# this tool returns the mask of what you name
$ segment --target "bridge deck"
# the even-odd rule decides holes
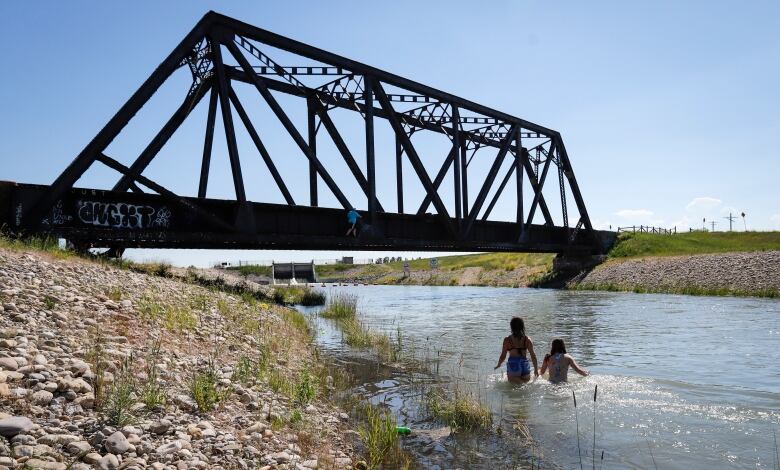
[[[428,214],[422,216],[380,212],[374,225],[363,225],[357,238],[344,236],[348,227],[345,210],[329,208],[246,202],[197,198],[183,198],[176,200],[153,194],[119,192],[76,188],[69,190],[55,205],[41,227],[25,227],[20,215],[49,190],[48,186],[1,182],[0,187],[0,223],[19,233],[30,231],[47,233],[74,241],[87,242],[96,247],[109,246],[144,248],[269,249],[407,250],[464,252],[475,251],[538,252],[589,254],[606,250],[615,235],[611,232],[594,232],[599,239],[602,250],[582,230],[571,243],[572,228],[529,224],[524,238],[520,241],[518,225],[510,222],[476,221],[468,239],[462,239],[448,231],[440,216]]]

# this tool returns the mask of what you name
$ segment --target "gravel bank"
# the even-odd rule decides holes
[[[291,468],[352,468],[357,433],[349,429],[349,417],[323,398],[333,381],[325,376],[318,396],[305,404],[294,400],[289,391],[275,391],[268,373],[248,381],[236,378],[239,361],[268,355],[267,366],[277,381],[295,381],[310,359],[298,352],[310,348],[307,335],[284,307],[260,303],[175,280],[135,273],[77,259],[55,260],[44,254],[0,250],[0,468],[90,469]],[[194,372],[214,370],[221,400],[212,411],[199,411],[189,388]],[[129,377],[138,386],[123,406],[130,419],[120,425],[108,417],[103,390],[114,390],[122,377]],[[149,408],[139,397],[140,384],[156,384],[166,397],[163,404]],[[156,361],[152,355],[154,344],[160,346]]]
[[[611,260],[597,267],[585,276],[570,283],[570,287],[600,290],[616,290],[681,293],[757,295],[778,295],[780,291],[780,251],[765,251],[685,256],[661,257],[621,260]]]

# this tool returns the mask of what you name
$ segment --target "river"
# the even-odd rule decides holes
[[[452,461],[439,461],[442,468],[457,464],[463,468],[496,465],[489,453],[516,454],[499,462],[512,463],[542,460],[542,467],[563,468],[591,468],[593,460],[594,388],[599,385],[595,409],[596,467],[685,469],[704,468],[772,468],[775,446],[772,433],[780,428],[780,301],[771,299],[681,296],[648,294],[472,287],[382,286],[326,287],[330,294],[345,292],[357,295],[364,321],[373,329],[395,335],[399,329],[406,342],[442,359],[440,371],[445,380],[466,382],[491,407],[497,422],[525,421],[535,444],[535,449],[508,449],[466,442],[473,449],[467,465],[455,455]],[[502,338],[509,333],[509,319],[515,315],[524,318],[528,334],[533,340],[540,363],[553,337],[564,337],[569,352],[592,374],[584,379],[570,370],[570,384],[552,385],[542,379],[524,386],[508,385],[502,370],[494,371]],[[406,398],[413,395],[402,375],[386,370],[367,377],[357,392],[389,405],[401,423],[429,428]],[[322,347],[346,358],[347,352],[332,327],[320,320],[318,341]],[[442,450],[456,454],[461,443],[451,440]],[[578,409],[573,407],[572,390],[578,395]]]

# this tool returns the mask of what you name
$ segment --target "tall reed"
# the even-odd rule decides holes
[[[594,395],[593,399],[594,403],[593,420],[593,438],[592,461],[592,466],[593,470],[595,470],[595,466],[596,444],[596,425],[597,397],[598,385],[596,385],[594,391]]]
[[[577,438],[578,454],[580,465],[581,470],[583,470],[582,457],[581,452],[580,441],[580,437],[578,421],[578,413],[576,395],[573,389],[572,392],[575,410],[575,416],[576,428]]]

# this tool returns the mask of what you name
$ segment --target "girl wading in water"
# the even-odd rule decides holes
[[[498,369],[502,365],[508,354],[507,367],[507,377],[509,382],[522,384],[527,383],[530,379],[530,365],[526,356],[526,349],[530,354],[533,365],[535,378],[539,376],[537,361],[531,338],[525,335],[525,329],[523,320],[518,317],[513,317],[510,322],[510,326],[512,334],[504,338],[500,357],[498,363],[494,369]]]
[[[567,354],[565,344],[563,339],[557,338],[552,341],[550,353],[545,356],[541,370],[542,376],[549,368],[549,382],[554,383],[567,382],[567,373],[570,365],[577,373],[583,376],[589,375],[588,371],[580,367],[572,356]]]

